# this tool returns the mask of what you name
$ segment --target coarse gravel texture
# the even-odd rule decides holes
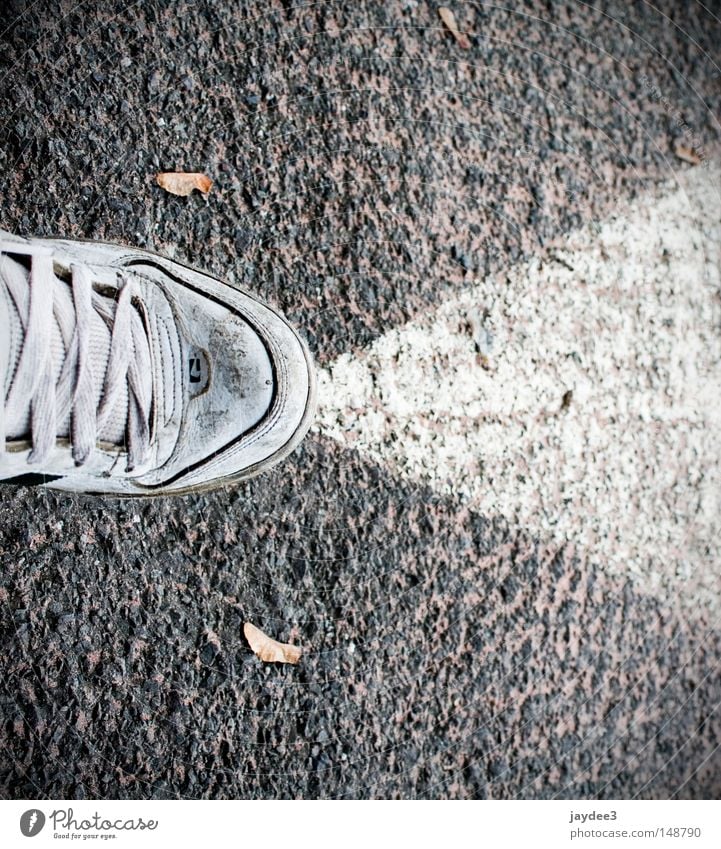
[[[721,792],[720,629],[711,604],[699,605],[693,616],[679,600],[585,550],[583,509],[570,505],[579,534],[568,542],[539,532],[538,515],[521,522],[402,473],[393,458],[371,456],[318,428],[283,466],[236,489],[182,499],[127,503],[8,488],[0,500],[0,794],[6,798],[366,798],[714,798]],[[472,45],[464,51],[441,25],[435,5],[421,2],[304,3],[12,0],[0,7],[0,226],[22,234],[95,238],[139,245],[206,268],[278,304],[303,331],[322,369],[348,354],[361,357],[389,332],[425,318],[486,280],[545,257],[619,209],[684,179],[691,166],[674,156],[676,144],[691,146],[708,162],[719,146],[719,3],[553,2],[451,4]],[[308,649],[299,667],[261,665],[241,635],[245,620]],[[208,197],[173,198],[153,184],[156,170],[203,170],[216,182]],[[543,288],[519,283],[523,311],[545,299]],[[641,366],[625,363],[615,378],[628,390]],[[637,498],[647,497],[643,476],[633,484]]]
[[[439,492],[465,494],[467,503],[484,515],[498,515],[548,541],[579,543],[587,556],[617,573],[633,573],[648,588],[684,603],[692,616],[701,604],[717,616],[721,581],[721,252],[721,170],[710,162],[708,168],[693,169],[664,191],[618,207],[613,218],[578,230],[545,256],[486,278],[417,320],[386,332],[360,355],[344,354],[320,372],[320,405],[315,428]]]

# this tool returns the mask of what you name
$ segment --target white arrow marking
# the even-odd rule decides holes
[[[719,167],[688,171],[680,188],[634,206],[625,215],[571,235],[553,259],[539,259],[483,281],[419,320],[393,329],[360,354],[340,356],[321,376],[317,430],[390,466],[396,472],[441,491],[461,493],[477,509],[558,542],[571,541],[601,565],[641,576],[650,590],[681,581],[694,602],[717,600],[721,583],[721,212]]]

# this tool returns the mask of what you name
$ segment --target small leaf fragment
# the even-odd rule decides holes
[[[701,164],[702,160],[700,156],[691,148],[680,144],[675,147],[675,155],[680,159],[692,165],[696,165]]]
[[[297,664],[301,658],[302,652],[301,648],[293,645],[281,643],[271,638],[251,623],[245,622],[243,630],[246,638],[253,652],[264,662]]]
[[[461,32],[458,28],[454,14],[448,7],[439,7],[438,12],[442,21],[451,33],[460,47],[464,49],[469,49],[471,45],[465,33]]]
[[[212,186],[212,180],[203,173],[195,172],[161,172],[156,175],[157,184],[169,193],[180,196],[188,196],[196,189],[205,194],[209,192]]]

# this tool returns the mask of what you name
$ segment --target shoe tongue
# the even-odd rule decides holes
[[[95,406],[99,406],[110,352],[111,330],[97,311],[93,309],[91,315],[88,350],[88,356],[92,370]],[[0,297],[0,326],[9,327],[8,343],[5,347],[8,365],[5,387],[5,397],[18,364],[22,348],[23,333],[18,306],[2,285],[8,322],[3,325],[2,301]],[[98,440],[121,446],[125,442],[128,411],[128,389],[124,384],[105,423],[97,435]],[[66,321],[65,336],[56,312],[53,317],[49,340],[54,376],[56,383],[64,365],[67,349],[71,341]],[[6,434],[9,439],[29,439],[31,431],[31,410],[28,404],[17,410],[6,410]],[[55,304],[60,314],[74,315],[70,284],[56,279]],[[25,298],[29,297],[29,274],[21,264],[8,259],[16,267],[12,270],[17,274],[21,273],[25,285],[19,288]],[[71,424],[71,413],[67,413],[63,421],[58,422],[57,433],[58,437],[69,437]],[[142,324],[140,316],[135,312],[132,320]],[[0,365],[3,360],[3,351],[0,347]],[[147,374],[146,379],[150,382],[151,376]]]
[[[135,261],[132,266],[139,282],[146,315],[147,334],[152,364],[153,420],[155,463],[158,468],[167,462],[175,449],[179,435],[186,398],[186,382],[190,381],[194,392],[201,392],[208,386],[207,365],[203,357],[205,373],[201,372],[199,381],[195,357],[195,351],[181,332],[167,289],[168,276],[160,266]]]

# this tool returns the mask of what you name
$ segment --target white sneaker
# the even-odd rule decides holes
[[[307,433],[315,407],[315,375],[308,349],[282,316],[252,296],[206,274],[148,252],[95,242],[22,239],[0,231],[0,387],[4,388],[4,405],[0,407],[0,482],[36,484],[83,493],[149,496],[195,492],[239,481],[262,472],[289,454]]]

